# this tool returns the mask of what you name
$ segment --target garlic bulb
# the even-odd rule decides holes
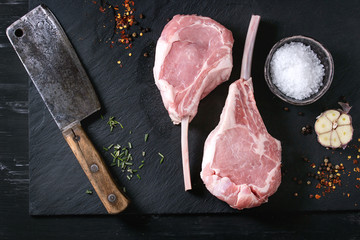
[[[318,142],[325,147],[329,147],[334,149],[340,147],[345,148],[352,139],[353,133],[353,129],[351,116],[347,113],[350,111],[351,107],[347,104],[339,102],[339,103],[343,110],[328,110],[322,113],[317,119],[315,123],[315,131],[317,135]]]

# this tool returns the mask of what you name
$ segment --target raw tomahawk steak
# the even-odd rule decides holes
[[[219,124],[210,134],[205,143],[201,177],[207,188],[210,192],[218,198],[228,203],[232,208],[241,209],[255,207],[267,202],[269,196],[275,193],[281,182],[281,173],[280,169],[281,159],[281,146],[279,141],[274,138],[268,133],[255,102],[252,81],[250,77],[252,55],[254,43],[258,25],[260,20],[260,16],[253,16],[250,23],[245,46],[241,72],[241,78],[230,85],[228,94],[224,108],[221,115]]]
[[[156,85],[160,91],[163,102],[173,123],[182,125],[182,153],[185,188],[187,190],[191,189],[188,153],[187,135],[189,122],[193,119],[197,112],[199,101],[212,91],[215,87],[229,78],[232,68],[232,52],[233,40],[232,33],[220,24],[210,18],[193,15],[176,15],[164,28],[156,46],[155,63],[153,71]]]

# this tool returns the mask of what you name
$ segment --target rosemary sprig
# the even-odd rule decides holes
[[[110,127],[110,131],[112,132],[115,127],[120,124],[121,128],[123,126],[117,121],[116,121],[114,116],[111,117],[109,117],[109,119],[107,123]]]

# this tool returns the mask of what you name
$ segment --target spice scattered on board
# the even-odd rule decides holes
[[[139,147],[143,147],[147,144],[149,137],[149,133],[145,133],[143,141],[142,146],[134,146],[131,141],[127,141],[125,144],[121,145],[117,143],[115,144],[111,144],[108,146],[103,148],[104,151],[109,153],[112,158],[112,162],[109,166],[121,168],[121,171],[126,174],[126,179],[131,180],[135,175],[141,181],[140,171],[145,165],[145,159],[146,153],[143,149],[139,155]],[[111,116],[107,122],[110,127],[111,133],[117,126],[121,126],[122,130],[124,128],[122,124],[116,120],[114,116]],[[158,154],[160,157],[160,165],[164,162],[165,157],[162,153],[158,152]],[[130,129],[129,136],[132,136],[132,131]]]
[[[329,157],[324,157],[322,162],[318,167],[314,162],[309,165],[312,170],[316,169],[316,172],[309,172],[306,176],[313,178],[313,181],[307,180],[307,185],[311,185],[312,182],[315,182],[315,188],[318,192],[314,194],[309,194],[309,198],[319,199],[329,193],[334,191],[339,187],[340,187],[342,182],[341,177],[346,173],[344,165],[342,163],[334,165],[330,161]]]
[[[145,28],[141,26],[139,20],[137,20],[135,12],[136,10],[134,1],[128,0],[125,0],[118,3],[118,5],[114,5],[106,1],[100,1],[99,11],[103,13],[110,11],[114,14],[114,18],[109,24],[109,25],[114,23],[114,29],[110,29],[113,31],[112,37],[106,40],[105,42],[110,44],[110,48],[117,46],[124,46],[125,49],[132,49],[133,45],[137,38],[141,38],[144,34],[150,32],[150,28]],[[143,19],[146,17],[141,12],[138,16],[139,19]],[[117,64],[121,67],[123,67],[122,61],[118,59]],[[99,4],[96,0],[91,2],[95,4]],[[106,28],[107,27],[107,23],[104,23],[103,27]],[[129,53],[128,56],[131,57],[133,53]],[[146,58],[148,54],[145,56]]]
[[[309,125],[305,125],[307,126],[303,126],[301,129],[301,133],[304,135],[307,135],[312,133],[312,127]]]
[[[121,128],[123,128],[123,126],[120,122],[116,121],[114,116],[110,117],[109,118],[109,119],[107,123],[109,125],[110,129],[111,133],[112,132],[114,128],[118,125],[120,125]]]
[[[108,147],[103,149],[106,151],[111,151],[110,154],[111,155],[113,159],[112,160],[111,166],[116,166],[120,168],[123,173],[126,173],[127,180],[131,180],[134,175],[138,176],[140,180],[138,170],[139,169],[143,168],[139,166],[135,168],[135,164],[132,153],[130,151],[131,147],[123,146],[119,144],[113,145],[115,144],[112,144]],[[143,166],[144,161],[140,162]]]
[[[360,190],[360,168],[358,159],[360,159],[360,154],[358,154],[359,146],[354,144],[350,146],[351,150],[356,154],[348,155],[344,156],[343,159],[345,158],[348,162],[346,163],[348,169],[345,168],[345,164],[335,159],[336,164],[331,163],[329,157],[325,157],[320,164],[316,164],[305,157],[303,158],[305,163],[310,163],[309,167],[312,171],[307,174],[307,178],[311,178],[315,180],[308,179],[306,182],[309,186],[315,183],[313,186],[315,186],[315,193],[309,195],[309,198],[319,199],[323,197],[341,187],[344,191],[342,195],[347,198],[350,198],[351,196],[350,192],[355,190]],[[292,179],[299,184],[300,179],[299,181],[296,177]],[[355,180],[355,184],[351,185],[348,184],[350,182],[354,182]],[[353,168],[348,166],[353,163]],[[348,183],[344,185],[344,180]],[[359,204],[355,203],[355,207]],[[333,155],[336,152],[332,152]],[[360,142],[360,139],[357,140]]]

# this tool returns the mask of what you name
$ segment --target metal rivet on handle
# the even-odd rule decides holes
[[[109,194],[108,197],[108,201],[111,202],[115,202],[116,198],[115,194]]]
[[[76,135],[73,137],[73,139],[75,142],[79,142],[80,140],[80,136]]]
[[[92,164],[90,167],[91,172],[95,173],[96,172],[100,169],[99,168],[97,164]]]

